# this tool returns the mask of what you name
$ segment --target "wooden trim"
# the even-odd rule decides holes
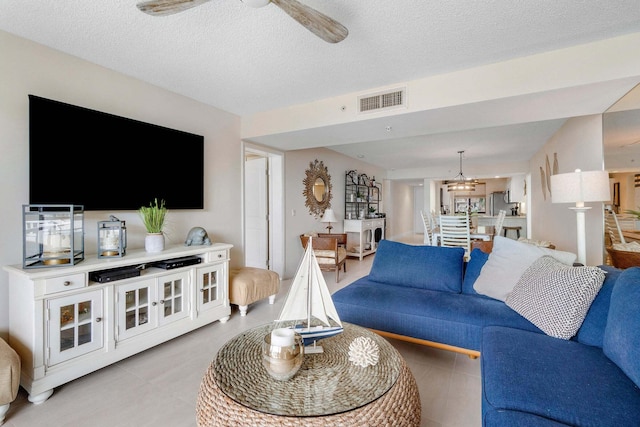
[[[454,352],[458,353],[465,354],[472,359],[478,358],[481,354],[479,351],[467,349],[450,345],[435,342],[416,338],[383,331],[368,328],[373,332],[384,337],[427,346]]]
[[[347,241],[347,234],[345,233],[317,233],[317,237],[334,238],[338,239],[337,240],[338,246],[341,246],[346,247]]]

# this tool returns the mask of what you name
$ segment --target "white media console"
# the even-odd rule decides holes
[[[24,269],[20,266],[4,266],[9,275],[10,315],[9,343],[22,359],[21,384],[29,394],[29,401],[40,404],[51,395],[53,388],[217,320],[226,322],[230,315],[228,288],[231,244],[215,243],[209,246],[172,246],[159,253],[147,253],[143,250],[132,250],[121,258],[100,259],[92,254],[76,265],[33,269]],[[141,266],[141,276],[101,283],[90,280],[92,273],[106,269]],[[168,270],[152,266],[155,262],[194,255],[201,259],[201,263]]]

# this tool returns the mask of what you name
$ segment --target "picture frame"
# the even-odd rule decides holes
[[[613,184],[613,205],[617,208],[619,208],[620,204],[620,184],[621,183],[617,182]]]

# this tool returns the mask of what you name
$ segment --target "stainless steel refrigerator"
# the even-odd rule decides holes
[[[489,201],[488,199],[489,207],[489,216],[497,216],[500,210],[505,210],[508,215],[511,207],[508,201],[508,192],[494,192],[489,195]]]

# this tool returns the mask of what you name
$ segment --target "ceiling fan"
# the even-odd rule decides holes
[[[348,30],[341,24],[329,17],[314,9],[304,5],[296,0],[240,0],[244,3],[251,7],[257,8],[266,6],[270,3],[274,4],[310,31],[325,41],[331,43],[337,43],[345,39],[348,34]],[[158,16],[174,14],[200,5],[211,0],[152,0],[139,3],[136,5],[140,10],[146,13],[154,16]]]

